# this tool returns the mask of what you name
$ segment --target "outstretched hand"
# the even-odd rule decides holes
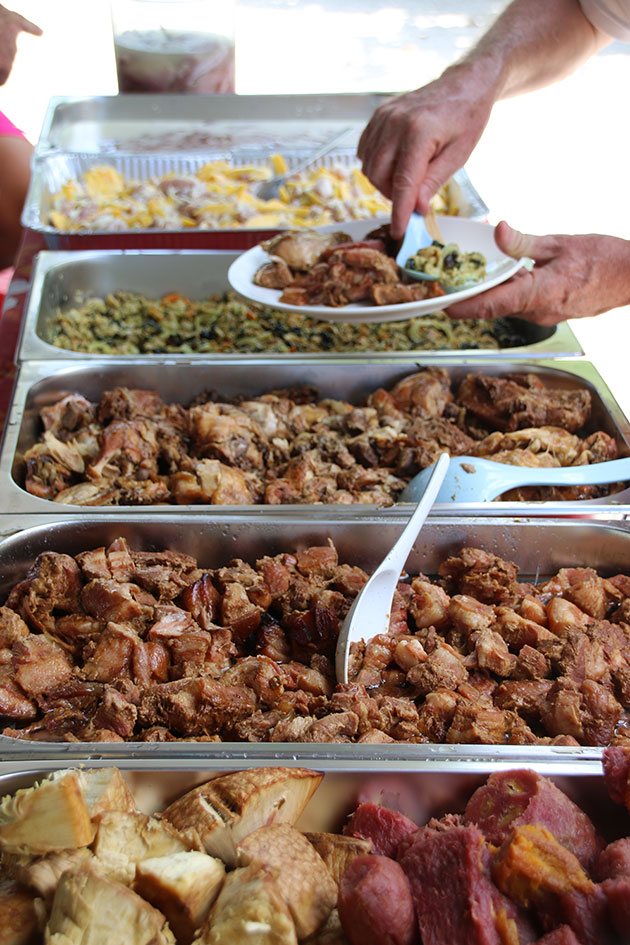
[[[17,50],[17,38],[20,32],[27,32],[36,36],[42,35],[42,31],[38,26],[19,14],[0,5],[0,85],[4,84],[7,80],[11,71]]]
[[[393,238],[402,237],[413,209],[426,215],[430,199],[455,171],[463,166],[479,139],[487,123],[494,99],[490,86],[472,70],[454,67],[437,80],[422,88],[390,100],[377,109],[363,132],[358,149],[364,172],[374,185],[393,202],[391,229]]]
[[[523,268],[510,280],[484,293],[450,307],[447,314],[454,319],[481,318],[495,319],[506,316],[516,316],[544,326],[554,325],[566,319],[593,316],[617,307],[630,304],[630,241],[610,236],[594,235],[567,236],[563,235],[543,236],[524,235],[502,221],[495,229],[495,240],[500,250],[515,258],[525,256],[533,259],[536,265],[531,272]]]

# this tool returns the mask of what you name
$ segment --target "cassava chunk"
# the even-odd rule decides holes
[[[355,858],[341,879],[338,909],[342,926],[351,945],[411,945],[416,939],[414,908],[409,882],[402,869],[394,860],[381,856],[366,855]]]
[[[95,830],[77,771],[64,771],[31,787],[17,791],[14,795],[4,797],[0,806],[0,849],[9,852],[36,855],[89,845],[93,839]]]
[[[374,854],[395,857],[399,843],[405,838],[418,830],[417,825],[403,814],[380,805],[368,802],[358,805],[344,829],[344,833],[349,836],[371,841]]]
[[[299,939],[307,937],[323,925],[337,901],[337,887],[327,867],[308,841],[299,831],[287,824],[277,824],[260,828],[246,837],[238,847],[239,865],[256,865],[278,876],[280,892],[290,911]]]
[[[490,843],[499,846],[506,840],[511,830],[519,825],[532,824],[546,827],[588,870],[602,848],[603,844],[588,816],[549,780],[530,770],[520,770],[494,773],[472,796],[466,805],[465,818],[467,823],[477,825]]]
[[[272,875],[254,866],[250,866],[229,873],[206,923],[192,945],[239,945],[243,943],[250,945],[297,945],[295,927],[287,906],[280,892],[280,884]]]
[[[125,884],[130,884],[134,878],[137,864],[147,859],[167,856],[188,851],[192,845],[167,822],[136,812],[108,812],[100,818],[93,848],[101,869],[111,878]]]
[[[247,836],[259,828],[274,823],[295,823],[322,780],[322,775],[302,768],[260,768],[226,775],[201,785],[189,792],[166,809],[162,816],[179,829],[196,828],[207,853],[220,858],[229,866],[236,865],[236,846]]]
[[[116,942],[132,945],[170,945],[175,942],[163,915],[128,888],[110,880],[89,868],[84,867],[76,871],[68,871],[62,875],[55,896],[45,935],[46,945],[111,945]]]
[[[188,851],[145,860],[137,865],[134,886],[135,891],[165,915],[179,945],[190,945],[198,928],[204,923],[225,879],[225,869],[221,861],[197,851]]]
[[[305,833],[305,837],[311,844],[327,866],[335,882],[339,886],[343,874],[353,860],[371,853],[373,844],[370,840],[330,833]]]

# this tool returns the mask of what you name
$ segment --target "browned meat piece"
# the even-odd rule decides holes
[[[474,654],[477,666],[480,669],[489,671],[500,677],[509,677],[515,669],[516,657],[509,652],[506,642],[501,635],[491,630],[487,629],[478,632],[473,636],[474,644]]]
[[[70,679],[74,672],[71,662],[62,648],[42,635],[30,635],[15,642],[12,651],[12,661],[15,680],[23,692],[28,696],[39,697]]]
[[[584,458],[587,463],[597,463],[616,459],[619,455],[616,441],[608,434],[602,431],[598,431],[585,438],[584,443]]]
[[[492,604],[503,603],[511,598],[518,571],[517,566],[483,550],[465,547],[458,556],[450,557],[440,565],[438,572],[444,583],[447,592],[469,595],[485,603]]]
[[[86,613],[105,622],[112,621],[119,623],[123,623],[135,620],[143,615],[145,607],[134,597],[135,585],[130,583],[123,583],[112,580],[93,580],[84,586],[81,592],[81,604]]]
[[[98,728],[109,729],[125,740],[132,739],[138,712],[137,707],[111,686],[106,686],[102,701],[94,717],[94,725]]]
[[[475,455],[492,458],[498,461],[510,461],[509,457],[514,457],[511,461],[515,465],[570,466],[578,462],[582,449],[582,441],[576,436],[559,427],[541,426],[521,429],[511,433],[494,432],[475,445]],[[519,460],[519,454],[523,454],[522,460]]]
[[[262,611],[261,608],[251,603],[245,589],[240,584],[232,583],[225,589],[221,605],[221,623],[230,629],[234,639],[238,643],[243,643],[257,630],[260,625]]]
[[[548,627],[553,633],[561,637],[565,637],[572,631],[576,631],[584,630],[589,622],[585,613],[573,603],[561,597],[552,597],[546,606],[546,610],[548,621]]]
[[[80,572],[76,563],[71,556],[50,552],[40,554],[24,580],[12,590],[7,601],[7,606],[17,611],[29,623],[39,630],[46,631],[54,630],[55,614],[71,612],[78,609],[79,595],[81,588]]]
[[[134,648],[141,641],[133,629],[123,624],[110,622],[86,660],[83,667],[83,674],[86,679],[102,682],[110,682],[119,677],[129,676],[131,668],[131,661]]]
[[[253,692],[245,687],[225,685],[218,681],[205,678],[203,679],[184,680],[160,686],[157,692],[157,720],[179,735],[188,736],[210,735],[230,733],[238,722],[250,716],[256,707],[256,700]]]
[[[83,471],[83,462],[79,454],[75,451],[67,450],[63,444],[48,435],[48,441],[36,443],[25,452],[24,457],[26,465],[25,488],[31,494],[44,499],[55,499],[57,495],[66,492],[74,476],[71,465],[81,466],[79,471]]]
[[[253,280],[255,284],[265,288],[276,289],[274,290],[284,289],[293,282],[293,275],[288,265],[281,258],[275,258],[258,269],[255,274]]]
[[[11,648],[16,641],[29,635],[30,631],[27,625],[15,611],[8,607],[0,606],[0,650],[6,648]]]
[[[418,415],[424,418],[435,417],[441,417],[447,404],[453,401],[449,376],[446,370],[442,368],[428,368],[406,377],[395,385],[389,392],[396,407],[405,413]]]
[[[585,389],[571,390],[554,390],[551,394],[535,375],[514,375],[502,378],[480,374],[467,374],[458,389],[457,400],[471,414],[489,426],[509,432],[528,427],[556,426],[573,433],[584,427],[590,416],[591,408],[591,393]]]
[[[455,690],[460,683],[466,682],[468,674],[461,657],[448,644],[442,644],[430,653],[425,661],[413,667],[407,674],[407,682],[419,695],[425,695],[437,689],[442,688]]]
[[[317,262],[306,275],[298,275],[292,284],[283,293],[279,300],[292,304],[322,304],[334,306],[341,306],[353,302],[367,301],[371,299],[372,286],[377,283],[396,284],[399,280],[396,264],[377,249],[369,245],[348,243],[325,251]]]
[[[192,436],[197,456],[216,459],[243,470],[262,469],[264,462],[260,447],[265,439],[262,429],[246,412],[234,406],[227,404],[207,403],[191,408],[189,412]]]
[[[131,552],[134,569],[133,580],[141,587],[161,600],[172,600],[184,588],[195,581],[199,576],[196,559],[181,552],[166,551],[164,552]]]
[[[419,711],[419,730],[424,734],[428,741],[438,743],[444,741],[455,714],[458,698],[456,694],[446,689],[439,689],[428,694]]]
[[[139,418],[154,419],[163,415],[165,406],[157,392],[149,390],[133,389],[118,387],[105,392],[100,399],[97,410],[98,421],[102,424],[120,420],[133,420]]]
[[[297,553],[296,558],[297,567],[300,572],[308,578],[320,579],[327,579],[332,577],[338,565],[338,556],[333,544],[322,546],[313,546]]]
[[[447,594],[439,586],[418,578],[414,578],[411,583],[413,594],[409,601],[409,612],[417,628],[422,629],[432,626],[438,629],[443,628],[450,618],[450,600]]]
[[[221,598],[219,593],[213,584],[209,574],[205,574],[193,583],[186,586],[179,596],[178,601],[183,608],[191,613],[197,624],[205,630],[211,629],[218,620]]]
[[[308,659],[314,653],[333,655],[340,627],[338,617],[327,608],[316,603],[305,612],[290,614],[285,621],[285,625],[294,658],[299,659]]]
[[[495,613],[493,608],[467,595],[455,595],[450,600],[448,611],[448,619],[455,630],[459,631],[462,636],[463,640],[467,640],[474,633],[490,629],[495,620]]]
[[[541,707],[541,717],[546,730],[552,735],[571,735],[581,744],[584,738],[582,706],[583,699],[576,683],[562,678],[554,682],[547,695],[547,699]]]
[[[300,230],[280,233],[260,245],[270,256],[279,258],[291,269],[302,271],[307,271],[312,268],[324,251],[340,244],[350,242],[350,237],[343,233],[321,233],[315,230]]]
[[[508,741],[511,721],[507,713],[499,709],[480,705],[460,704],[456,710],[450,727],[445,738],[448,743],[461,744],[502,744]]]
[[[610,743],[618,723],[624,716],[623,708],[608,689],[587,678],[580,687],[583,700],[583,715],[584,743],[588,745],[602,746]]]
[[[182,472],[172,475],[169,480],[169,486],[176,504],[186,504],[247,505],[255,503],[257,499],[257,492],[251,480],[241,471],[230,467],[216,460],[206,459],[195,463],[191,472]]]
[[[613,602],[601,577],[574,583],[564,591],[563,597],[574,604],[584,613],[593,618],[600,620],[604,618]],[[620,595],[614,603],[619,603]]]
[[[376,305],[392,305],[438,297],[446,293],[438,283],[427,283],[401,284],[403,283],[392,284],[379,283],[372,285],[370,290],[372,299]]]
[[[520,649],[526,645],[537,649],[542,642],[558,640],[552,632],[535,622],[522,617],[509,607],[503,606],[496,608],[496,619],[492,628],[499,633],[512,648]]]
[[[101,448],[99,454],[86,471],[88,478],[97,482],[102,478],[113,480],[121,476],[137,480],[144,480],[157,475],[157,459],[158,447],[155,422],[147,419],[115,421],[104,428],[101,441]]]
[[[520,649],[512,676],[515,680],[541,680],[551,676],[551,668],[550,663],[544,654],[529,645],[525,645]]]
[[[170,668],[169,651],[162,643],[153,641],[136,643],[133,650],[132,657],[131,671],[134,681],[141,686],[148,686],[154,683],[160,683],[168,680]]]
[[[516,712],[530,722],[536,722],[540,720],[541,709],[553,684],[550,680],[542,679],[530,679],[521,681],[507,681],[500,684],[494,692],[494,702],[500,708]]]
[[[12,677],[12,668],[8,666],[1,666],[0,671],[0,717],[18,722],[31,721],[37,719],[38,711],[35,701],[28,697]]]
[[[43,407],[39,412],[45,429],[57,436],[73,432],[93,422],[94,416],[94,406],[80,394],[74,393],[66,396],[52,405]]]
[[[171,605],[155,607],[155,621],[146,632],[146,639],[156,641],[168,641],[183,634],[197,631],[199,627],[188,612]]]
[[[99,480],[98,484],[83,482],[67,488],[63,488],[53,497],[56,503],[85,506],[96,506],[117,504],[121,498],[120,490],[103,480]],[[27,491],[38,494],[26,484]]]
[[[525,825],[533,825],[544,827],[580,861],[585,868],[589,869],[604,846],[594,826],[586,814],[548,779],[530,770],[500,772],[491,775],[487,782],[474,793],[466,805],[465,818],[467,823],[477,825],[491,845],[499,846],[509,839],[513,829]]]
[[[415,416],[405,431],[405,438],[396,458],[396,472],[407,477],[415,475],[418,471],[434,463],[442,452],[447,452],[453,456],[473,453],[474,441],[451,420],[441,417],[433,417]]]

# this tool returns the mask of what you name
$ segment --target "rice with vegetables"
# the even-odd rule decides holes
[[[231,293],[196,301],[174,293],[157,300],[135,293],[119,291],[104,298],[77,299],[71,308],[57,311],[48,328],[45,340],[59,348],[82,353],[109,355],[196,353],[218,354],[235,352],[248,353],[372,352],[484,348],[494,349],[524,342],[515,337],[501,323],[476,320],[456,323],[443,313],[391,323],[350,324],[319,321],[297,313],[287,313],[244,303]]]

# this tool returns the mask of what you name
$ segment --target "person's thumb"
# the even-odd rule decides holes
[[[514,258],[528,257],[541,261],[551,258],[555,253],[549,237],[524,234],[508,225],[505,221],[501,221],[495,228],[495,241],[499,249],[505,254]]]

